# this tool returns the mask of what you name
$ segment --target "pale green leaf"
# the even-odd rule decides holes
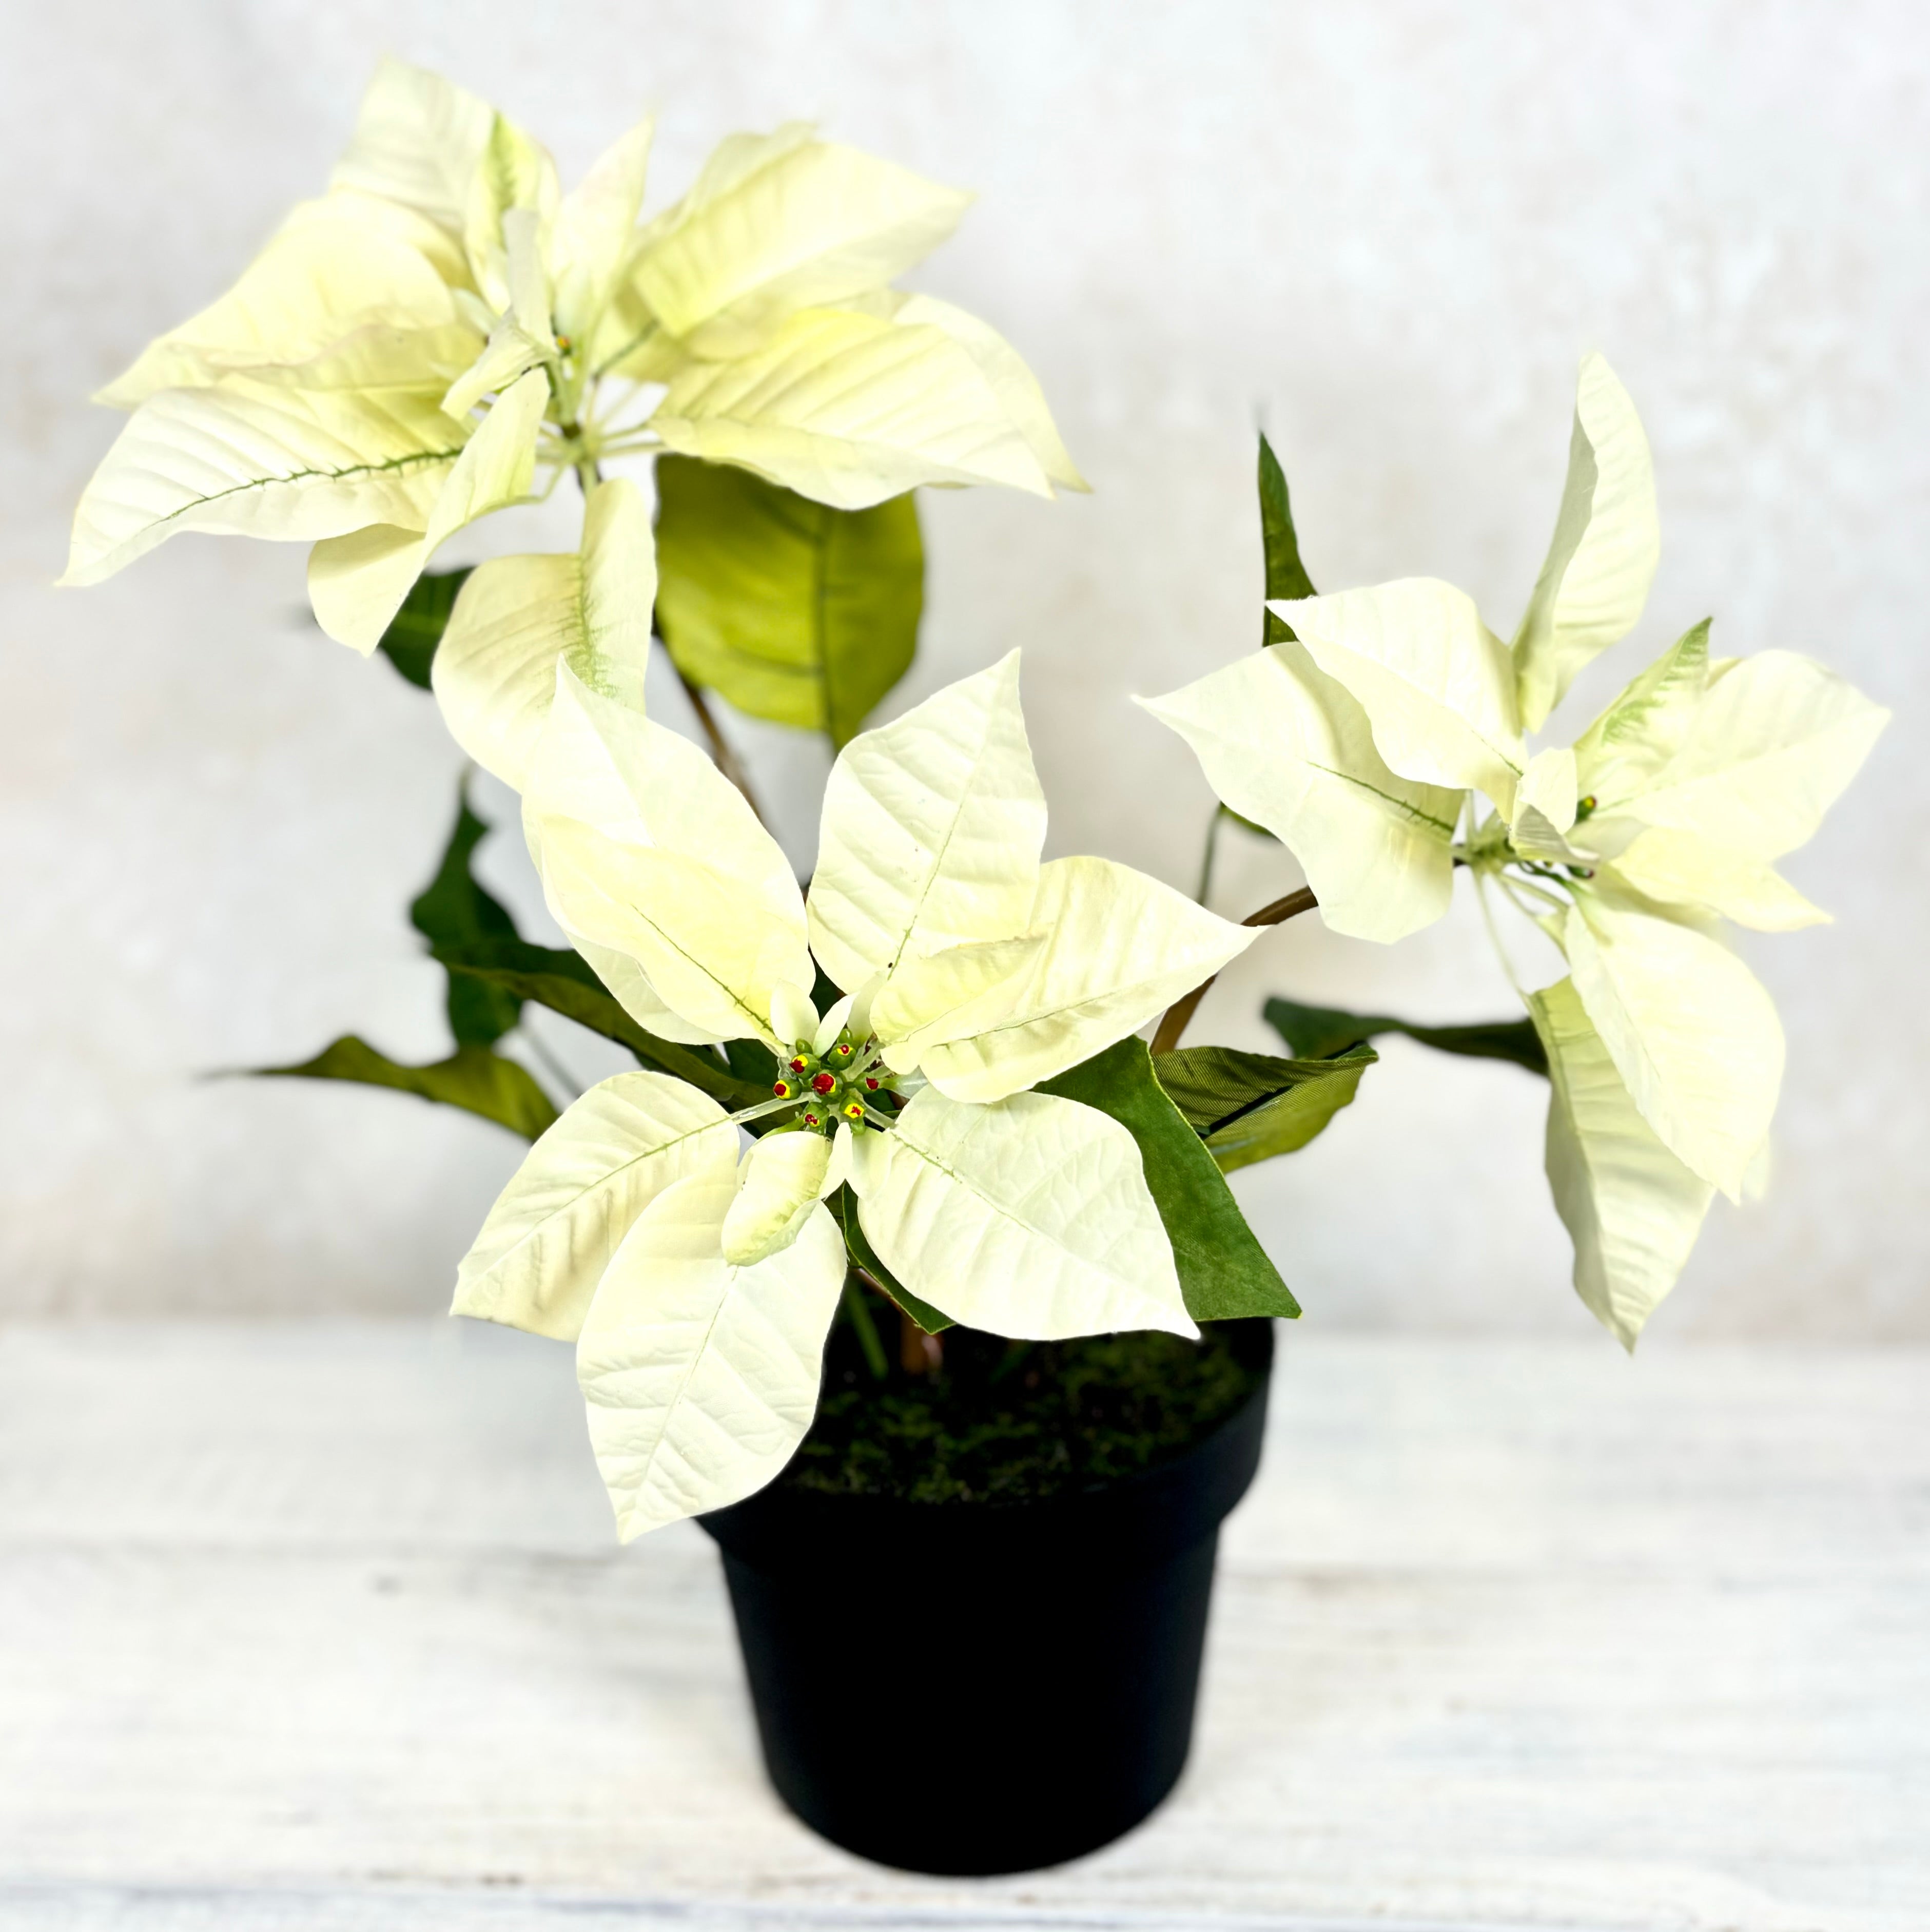
[[[649,511],[640,490],[627,478],[595,484],[586,505],[580,554],[512,556],[479,565],[463,588],[433,666],[433,686],[445,723],[458,743],[478,763],[520,791],[554,697],[559,661],[586,687],[640,707],[650,646],[656,580]]]
[[[514,211],[526,211],[538,218],[546,232],[556,217],[561,197],[555,165],[547,152],[521,128],[499,112],[494,114],[478,167],[469,184],[462,226],[464,246],[477,290],[492,310],[499,313],[510,308],[512,290],[505,219]]]
[[[319,544],[310,556],[308,577],[310,598],[318,622],[329,635],[367,656],[375,650],[421,568],[441,543],[472,520],[529,494],[538,428],[549,395],[547,374],[538,369],[521,377],[492,406],[444,476],[419,536],[386,522]]]
[[[854,1149],[853,1181],[863,1230],[888,1268],[916,1294],[962,1324],[1007,1336],[1038,1340],[1149,1327],[1192,1336],[1168,1239],[1146,1184],[1140,1148],[1127,1129],[1098,1110],[1056,1096],[1021,1092],[989,1106],[960,1103],[928,1087],[901,1112],[893,1132],[861,1136]]]
[[[1417,578],[1325,596],[1269,604],[1267,608],[1289,626],[1321,670],[1345,686],[1365,710],[1378,751],[1392,770],[1420,784],[1485,792],[1506,817],[1512,816],[1515,784],[1527,761],[1515,704],[1512,666],[1506,647],[1486,628],[1466,593],[1440,580]]]
[[[1671,826],[1646,829],[1605,868],[1607,874],[1647,898],[1666,905],[1706,908],[1746,927],[1760,931],[1786,932],[1830,922],[1830,915],[1810,902],[1767,862],[1719,846]]]
[[[1049,942],[1049,934],[1039,929],[1005,939],[969,943],[932,952],[903,956],[874,999],[868,1015],[869,1029],[886,1046],[886,1060],[895,1071],[911,1071],[931,1048],[975,1034],[1008,1016],[1029,983],[1031,974]]]
[[[817,1208],[793,1243],[754,1267],[733,1268],[721,1253],[721,1226],[736,1187],[728,1175],[721,1181],[696,1176],[661,1193],[635,1225],[607,1270],[577,1341],[577,1373],[586,1401],[591,1442],[625,1540],[675,1520],[736,1502],[776,1477],[791,1457],[816,1412],[825,1342],[847,1273],[844,1242],[827,1210]]]
[[[558,664],[556,694],[527,775],[523,822],[551,912],[643,1027],[685,1040],[767,1037],[771,996],[779,982],[810,988],[816,977],[805,944],[804,903],[786,857],[736,788],[692,743],[619,702],[592,692],[565,664]],[[634,962],[652,998],[688,1024],[688,1032],[670,1032],[595,950],[604,948]]]
[[[1575,754],[1571,748],[1560,747],[1539,751],[1530,760],[1517,788],[1513,821],[1509,830],[1509,843],[1521,856],[1557,865],[1578,862],[1566,836],[1575,826],[1578,805]]]
[[[1434,921],[1446,911],[1452,890],[1452,846],[1461,793],[1398,776],[1379,754],[1366,712],[1346,688],[1320,669],[1302,645],[1290,641],[1251,655],[1164,698],[1137,700],[1187,740],[1215,792],[1236,812],[1279,838],[1302,863],[1328,926],[1344,934],[1391,943]]]
[[[1664,1145],[1641,1117],[1569,980],[1530,996],[1529,1004],[1549,1060],[1552,1086],[1547,1136],[1546,1166],[1556,1206],[1575,1245],[1574,1284],[1585,1306],[1629,1348],[1648,1318],[1680,1276],[1707,1212],[1713,1191]]]
[[[735,1266],[751,1266],[786,1247],[796,1238],[823,1196],[834,1190],[842,1178],[829,1175],[834,1142],[820,1132],[800,1130],[772,1132],[757,1140],[742,1159],[739,1190],[722,1224],[721,1247],[724,1258]]]
[[[1575,742],[1578,790],[1591,802],[1588,809],[1605,818],[1623,801],[1646,788],[1680,749],[1707,688],[1709,668],[1708,640],[1711,620],[1704,618],[1623,688]]]
[[[738,136],[680,203],[651,226],[634,273],[638,292],[666,328],[709,358],[740,356],[760,346],[790,314],[881,287],[916,262],[950,233],[972,198],[848,147],[802,138],[794,126],[766,138]]]
[[[463,233],[471,184],[490,136],[494,114],[486,104],[434,74],[385,56],[365,93],[352,142],[331,175],[331,186],[358,189],[412,208],[454,237]]]
[[[901,326],[929,325],[939,328],[966,349],[1002,404],[1007,419],[1017,428],[1047,478],[1057,488],[1084,493],[1091,488],[1079,472],[1059,435],[1037,379],[1009,342],[981,319],[935,297],[922,293],[910,296],[895,310],[895,319]]]
[[[1650,452],[1632,402],[1604,358],[1592,352],[1581,364],[1567,477],[1554,538],[1512,646],[1523,729],[1539,730],[1582,667],[1632,629],[1641,613],[1658,564],[1659,538]]]
[[[1890,716],[1835,674],[1796,653],[1768,650],[1743,660],[1713,676],[1675,755],[1647,788],[1620,802],[1618,811],[1642,824],[1672,826],[1756,860],[1771,860],[1804,844],[1864,761]]]
[[[1297,1317],[1299,1305],[1249,1228],[1223,1178],[1224,1167],[1170,1097],[1142,1040],[1129,1036],[1055,1078],[1039,1090],[1101,1110],[1127,1129],[1140,1148],[1146,1180],[1170,1242],[1187,1310],[1196,1322],[1265,1316]]]
[[[569,934],[635,961],[656,998],[697,1030],[682,1038],[766,1037],[772,993],[781,982],[808,988],[816,976],[806,946],[803,901],[787,860],[737,790],[694,745],[621,702],[592,691],[559,664],[556,697],[527,775],[524,823],[552,913]],[[665,1030],[634,1005],[625,986],[612,981],[612,989],[652,1031]]]
[[[562,1340],[574,1339],[610,1258],[643,1210],[668,1186],[691,1175],[719,1170],[727,1178],[734,1174],[738,1135],[718,1104],[681,1081],[659,1072],[621,1073],[595,1086],[571,1105],[537,1142],[496,1202],[460,1265],[451,1312],[488,1319]]]
[[[214,389],[161,391],[138,408],[90,482],[76,512],[65,584],[97,583],[173,536],[192,530],[313,542],[379,524],[425,528],[442,482],[460,457],[468,432],[442,414],[432,394],[397,392],[370,394],[277,387],[234,379]]]
[[[556,325],[580,353],[587,351],[616,280],[628,259],[644,189],[655,127],[654,116],[648,116],[606,151],[579,184],[563,198],[557,213],[551,246]]]
[[[457,320],[448,289],[423,252],[382,221],[368,218],[365,197],[338,194],[296,209],[226,295],[150,344],[130,369],[97,394],[95,400],[131,410],[161,389],[204,386],[265,365],[307,363],[357,332],[375,327],[409,332],[436,329]]]
[[[1783,1034],[1770,998],[1740,960],[1716,940],[1668,918],[1653,916],[1593,887],[1581,893],[1556,928],[1581,1002],[1642,1115],[1667,1146],[1691,1168],[1734,1200],[1740,1198],[1749,1164],[1767,1136],[1785,1062]]]
[[[1000,484],[1049,497],[1051,482],[972,356],[949,334],[931,325],[908,326],[853,310],[812,308],[793,314],[762,347],[730,361],[689,360],[675,371],[650,424],[670,450],[709,460],[738,464],[815,500],[846,509],[863,509],[922,484]]]
[[[812,978],[801,904],[793,916],[752,901],[742,882],[685,850],[621,843],[575,820],[549,818],[539,823],[540,863],[548,903],[565,931],[634,959],[658,999],[712,1040],[749,1036],[772,1041],[769,1023],[772,992],[780,983],[799,986]]]
[[[325,634],[367,656],[373,655],[393,627],[421,573],[429,550],[421,530],[379,523],[316,544],[307,561],[307,588],[316,622]]]
[[[430,554],[448,537],[484,514],[528,496],[532,480],[538,430],[550,396],[546,372],[534,369],[514,382],[487,411],[442,486],[428,522],[425,542]]]
[[[1150,877],[1113,861],[1089,856],[1056,860],[1043,866],[1027,928],[1046,934],[1045,945],[1007,1012],[969,1037],[934,1046],[920,1055],[919,1068],[937,1087],[958,1101],[995,1101],[1082,1062],[1150,1020],[1182,995],[1213,976],[1260,936],[1258,929],[1227,922]]]
[[[1014,650],[987,670],[953,683],[887,726],[860,734],[839,754],[827,785],[809,908],[812,951],[839,988],[853,993],[907,954],[1014,936],[1027,928],[1037,889],[1047,816],[1019,706],[1019,656]]]
[[[806,729],[824,730],[841,747],[911,664],[923,603],[924,557],[914,498],[907,494],[859,512],[832,509],[739,468],[665,456],[656,464],[661,584],[658,619],[672,658],[692,681],[717,690],[742,712]]]

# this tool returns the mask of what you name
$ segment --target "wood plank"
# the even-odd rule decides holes
[[[0,1330],[0,1923],[28,1928],[546,1928],[609,1916],[695,1926],[1191,1927],[1645,1926],[1902,1932],[1930,1918],[1930,1353],[1681,1348],[1629,1364],[1608,1346],[1287,1334],[1263,1476],[1228,1530],[1195,1760],[1173,1803],[1127,1841],[1069,1868],[1020,1880],[931,1882],[870,1868],[822,1845],[789,1817],[762,1784],[713,1551],[685,1526],[618,1551],[587,1453],[566,1348],[462,1323],[29,1327]]]

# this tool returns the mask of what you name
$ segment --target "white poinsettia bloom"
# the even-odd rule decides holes
[[[743,466],[829,505],[862,508],[923,483],[998,483],[1041,494],[1082,488],[1029,371],[988,326],[928,297],[905,298],[889,286],[950,233],[970,198],[794,126],[723,142],[682,200],[640,224],[652,124],[624,135],[567,195],[544,149],[503,115],[437,76],[387,60],[369,88],[355,134],[323,196],[298,206],[226,296],[154,343],[100,400],[134,412],[79,506],[65,583],[97,583],[173,535],[194,530],[311,542],[310,594],[323,628],[363,652],[372,651],[430,554],[467,523],[546,490],[565,469],[594,481],[601,460],[666,448]]]
[[[739,1498],[778,1474],[808,1427],[847,1260],[844,1238],[823,1202],[848,1181],[865,1242],[897,1283],[950,1318],[1011,1336],[1041,1340],[1142,1327],[1195,1334],[1134,1136],[1107,1114],[1035,1088],[1133,1033],[1256,938],[1131,868],[1092,857],[1041,862],[1047,814],[1019,708],[1017,653],[846,746],[829,779],[809,899],[742,796],[691,744],[563,665],[525,770],[524,826],[552,912],[640,1024],[685,1042],[760,1040],[779,1066],[771,1100],[738,1117],[669,1075],[625,1073],[592,1090],[541,1137],[492,1212],[460,1273],[455,1310],[577,1340],[593,1438],[625,1536]],[[811,997],[820,970],[843,994],[820,1014]],[[740,1155],[737,1120],[755,1118],[766,1131]]]
[[[1714,1190],[1737,1198],[1766,1144],[1783,1069],[1783,1039],[1773,1002],[1722,937],[1721,922],[1782,932],[1824,918],[1774,870],[1774,861],[1808,840],[1866,756],[1889,716],[1827,670],[1785,651],[1712,662],[1704,622],[1633,680],[1572,746],[1528,747],[1581,668],[1635,626],[1655,573],[1659,545],[1650,449],[1632,403],[1603,359],[1591,354],[1581,365],[1566,486],[1548,556],[1511,644],[1503,645],[1463,592],[1428,579],[1269,604],[1292,637],[1146,706],[1187,739],[1224,804],[1275,834],[1300,858],[1327,923],[1341,933],[1391,943],[1443,915],[1458,865],[1531,914],[1566,953],[1571,976],[1528,999],[1554,1080],[1548,1163],[1558,1208],[1577,1244],[1576,1286],[1599,1317],[1629,1342],[1679,1274]]]

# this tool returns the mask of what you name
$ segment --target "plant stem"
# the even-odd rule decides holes
[[[1197,888],[1195,896],[1196,902],[1203,907],[1206,904],[1210,890],[1216,854],[1217,840],[1224,813],[1222,808],[1216,804],[1210,820],[1203,855]]]
[[[1198,1006],[1217,977],[1215,974],[1175,1003],[1164,1013],[1155,1034],[1151,1049],[1155,1054],[1174,1050]],[[1311,888],[1302,887],[1261,908],[1241,922],[1247,927],[1263,927],[1281,923],[1317,905],[1317,899]]]
[[[706,737],[710,753],[715,766],[739,789],[760,824],[768,825],[738,757],[724,736],[701,689],[672,661],[683,690]]]
[[[847,1270],[844,1291],[847,1310],[868,1364],[875,1379],[883,1381],[889,1376],[889,1363],[862,1286],[859,1271],[854,1268]]]
[[[574,1076],[539,1037],[533,1027],[525,1020],[517,1029],[529,1051],[557,1082],[570,1100],[580,1097],[583,1090]]]
[[[924,1332],[910,1316],[900,1312],[900,1360],[901,1368],[910,1375],[937,1374],[942,1369],[943,1360],[943,1345],[939,1337]]]

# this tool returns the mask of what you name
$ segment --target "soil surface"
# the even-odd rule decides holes
[[[1151,1330],[1046,1343],[1018,1342],[961,1328],[943,1334],[943,1366],[935,1373],[909,1375],[899,1364],[899,1316],[878,1298],[867,1297],[890,1364],[884,1378],[874,1373],[848,1316],[841,1315],[828,1343],[823,1390],[816,1421],[780,1484],[820,1491],[889,1496],[922,1502],[1033,1499],[1136,1473],[1183,1452],[1239,1407],[1260,1378],[1239,1358],[1229,1336],[1209,1326],[1198,1343]]]

